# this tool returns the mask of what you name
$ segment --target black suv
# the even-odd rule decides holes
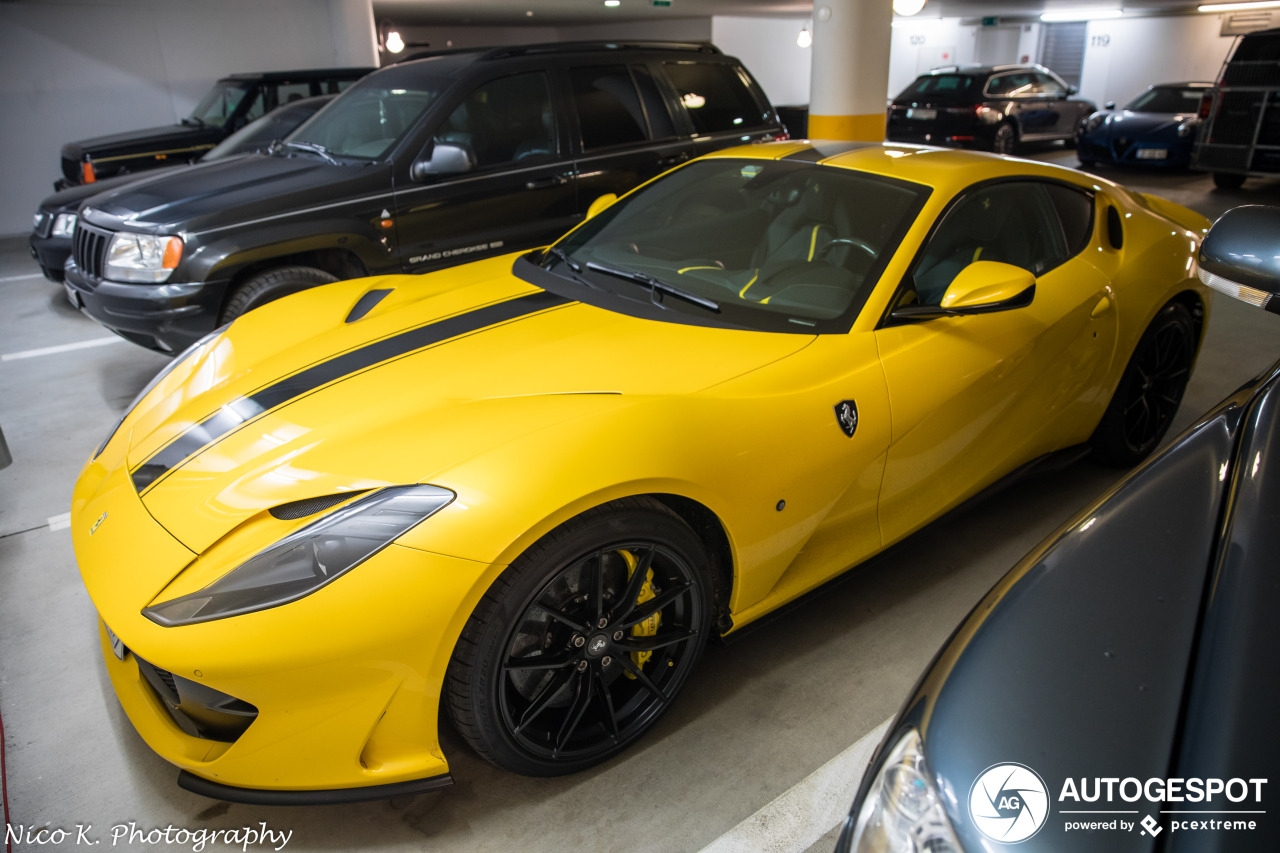
[[[1021,142],[1063,140],[1072,146],[1078,125],[1097,109],[1091,101],[1069,97],[1077,92],[1051,71],[1039,65],[1012,65],[1004,66],[956,66],[937,69],[919,77],[894,100],[888,112],[887,140],[989,150],[999,153],[1013,153]]]
[[[739,143],[786,135],[763,92],[738,61],[705,44],[573,44],[451,51],[389,66],[361,80],[269,152],[186,168],[89,199],[81,209],[65,278],[70,298],[101,324],[135,343],[164,352],[175,352],[243,312],[289,293],[339,279],[395,272],[420,272],[545,244],[580,221],[593,200],[622,192],[692,157]]]
[[[235,131],[279,106],[301,98],[340,93],[373,68],[334,68],[237,74],[218,80],[189,115],[178,124],[105,136],[69,143],[61,149],[62,178],[54,183],[55,190],[120,174],[194,162],[199,157]]]
[[[1204,97],[1199,111],[1203,120],[1193,154],[1192,167],[1212,171],[1215,185],[1224,189],[1238,189],[1248,176],[1275,176],[1280,173],[1280,27],[1247,34],[1240,39],[1224,64],[1217,83]]]

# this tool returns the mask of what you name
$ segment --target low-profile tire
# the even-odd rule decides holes
[[[608,759],[639,739],[671,704],[699,658],[712,628],[708,560],[703,544],[687,524],[662,504],[650,498],[625,498],[588,511],[548,533],[511,564],[486,593],[463,630],[447,670],[444,701],[455,728],[483,758],[500,767],[529,776],[554,776],[578,771]]]
[[[998,126],[992,140],[992,152],[999,154],[1012,154],[1016,151],[1018,143],[1018,136],[1016,128],[1008,121]]]
[[[1139,340],[1110,403],[1090,441],[1096,458],[1108,465],[1130,468],[1151,453],[1166,433],[1177,410],[1189,379],[1196,347],[1196,330],[1188,309],[1181,304],[1170,303],[1158,313]]]
[[[1246,179],[1245,175],[1233,173],[1214,172],[1212,176],[1213,182],[1218,189],[1227,190],[1235,190],[1241,188]]]
[[[238,286],[224,306],[219,318],[219,325],[225,324],[249,311],[280,298],[313,287],[338,281],[338,277],[319,269],[303,266],[288,266],[273,269],[257,274]]]

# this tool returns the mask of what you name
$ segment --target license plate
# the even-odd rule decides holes
[[[908,108],[906,116],[908,119],[919,120],[933,120],[937,118],[937,113],[936,109],[928,108]]]
[[[82,307],[80,297],[74,288],[69,284],[64,284],[67,297],[71,305],[79,311]]]
[[[1148,160],[1160,160],[1167,159],[1168,151],[1162,148],[1146,148],[1137,150],[1136,155],[1137,159]]]
[[[115,655],[119,660],[123,661],[126,652],[126,648],[118,636],[104,622],[104,627],[110,641],[112,650]]]

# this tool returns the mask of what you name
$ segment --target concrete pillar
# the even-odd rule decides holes
[[[811,92],[808,131],[810,138],[858,141],[880,141],[884,140],[893,10],[891,0],[815,0],[811,68]]]
[[[329,0],[335,52],[335,66],[344,67],[378,66],[377,38],[371,0]]]

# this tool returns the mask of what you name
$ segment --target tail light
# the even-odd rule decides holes
[[[96,182],[96,175],[92,162],[87,161],[82,163],[82,178],[84,183],[91,183]]]
[[[1207,119],[1210,115],[1212,103],[1212,94],[1207,92],[1202,96],[1198,112],[1200,119]]]

